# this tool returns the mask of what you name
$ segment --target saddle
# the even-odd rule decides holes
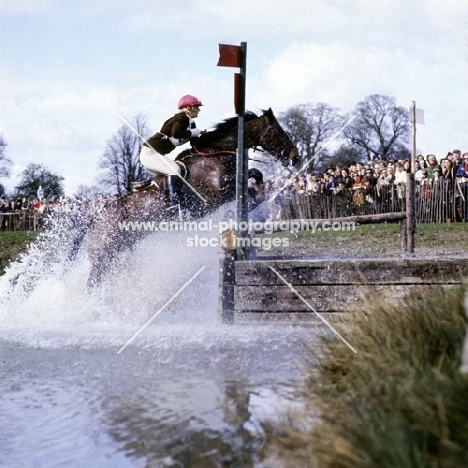
[[[133,192],[141,191],[145,191],[152,187],[154,187],[159,190],[165,192],[168,190],[168,176],[164,174],[158,174],[152,178],[144,181],[134,181],[129,184]],[[188,180],[189,172],[185,164],[180,161],[175,162],[180,166],[181,170],[181,175],[184,179]]]

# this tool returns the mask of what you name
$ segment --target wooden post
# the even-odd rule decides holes
[[[219,267],[220,271],[219,280],[219,292],[218,296],[219,300],[218,305],[218,319],[223,323],[234,323],[234,298],[235,276],[235,251],[224,250],[219,255]]]
[[[407,214],[406,227],[407,232],[406,235],[406,253],[414,253],[414,234],[416,229],[415,206],[415,181],[414,176],[415,172],[416,150],[416,106],[415,101],[412,101],[410,112],[410,119],[412,127],[412,139],[411,162],[411,173],[407,174],[406,195],[406,210]]]
[[[412,172],[407,175],[406,198],[406,207],[407,217],[406,221],[407,237],[407,253],[414,253],[414,234],[416,230],[415,203],[415,184],[414,173]]]
[[[248,151],[245,147],[244,135],[245,115],[246,67],[246,62],[247,42],[241,42],[240,72],[237,80],[238,92],[237,98],[238,112],[238,140],[237,163],[237,184],[236,188],[237,210],[237,256],[238,260],[247,260],[249,257],[249,248],[248,244],[250,241],[247,228],[241,229],[239,227],[245,227],[248,220]]]
[[[407,223],[408,221],[409,220],[405,219],[400,221],[400,237],[401,251],[404,255],[407,251]]]

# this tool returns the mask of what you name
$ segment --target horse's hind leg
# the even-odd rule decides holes
[[[76,236],[73,241],[72,247],[69,253],[67,258],[68,262],[72,262],[75,260],[80,248],[83,241],[88,231],[89,225],[83,227]]]
[[[87,290],[91,291],[102,284],[103,279],[109,267],[109,264],[111,260],[109,253],[103,253],[98,257],[93,259],[91,263],[91,267],[86,286]]]

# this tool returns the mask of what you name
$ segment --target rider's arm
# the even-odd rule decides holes
[[[190,121],[189,117],[185,113],[180,113],[176,115],[173,123],[170,136],[181,140],[199,136],[201,131],[195,127],[195,123]]]

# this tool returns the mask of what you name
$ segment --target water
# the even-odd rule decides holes
[[[121,256],[117,267],[102,287],[91,293],[86,292],[85,287],[89,265],[85,255],[81,255],[71,267],[65,268],[67,240],[61,235],[54,233],[40,245],[34,247],[0,279],[0,467],[25,467],[216,467],[220,466],[249,467],[281,466],[279,460],[263,461],[259,454],[264,441],[263,422],[278,422],[285,410],[295,406],[294,391],[303,384],[302,358],[306,352],[304,344],[313,345],[314,339],[310,329],[303,326],[266,324],[248,325],[224,325],[217,322],[218,252],[215,248],[187,248],[184,234],[151,235],[139,244],[135,251]],[[201,274],[170,304],[118,355],[119,349],[203,266]]]

